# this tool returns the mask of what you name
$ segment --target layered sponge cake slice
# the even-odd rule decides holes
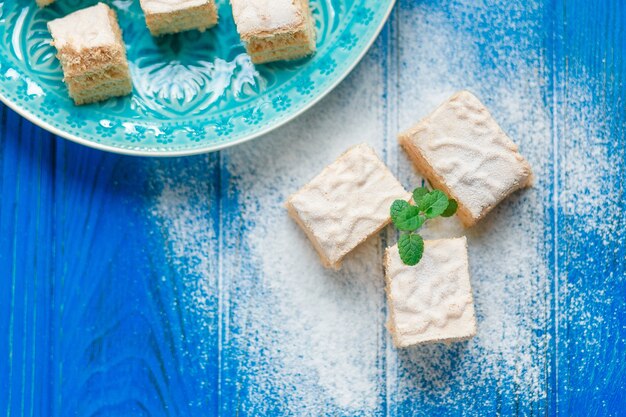
[[[299,190],[288,198],[286,205],[289,214],[305,232],[320,256],[323,266],[339,270],[343,259],[346,255],[371,236],[377,233],[390,222],[389,208],[396,199],[410,200],[410,195],[398,181],[372,148],[364,143],[351,148],[323,170],[320,174]]]
[[[387,248],[385,255],[386,287],[389,315],[388,327],[396,347],[402,348],[425,343],[450,342],[465,340],[475,336],[477,331],[473,297],[470,280],[466,237],[426,241],[423,258],[417,265],[411,266],[404,264],[400,257],[397,245]]]
[[[174,33],[195,29],[203,31],[216,25],[218,21],[218,14],[215,2],[214,0],[140,0],[140,4],[144,12],[147,25],[152,35],[156,36],[165,34]]]
[[[53,39],[52,44],[57,48],[57,56],[61,64],[64,75],[64,80],[68,88],[70,96],[77,105],[92,103],[113,97],[127,95],[132,91],[131,77],[126,56],[126,49],[121,36],[121,30],[117,21],[116,13],[108,6],[101,2],[94,6],[77,11],[66,16],[49,22],[48,27]]]
[[[292,60],[301,58],[311,54],[315,51],[315,28],[308,0],[231,0],[233,15],[239,33],[253,62],[258,64],[281,60]]]
[[[461,91],[450,98],[431,114],[409,129],[399,135],[399,142],[406,151],[418,170],[434,187],[442,190],[459,203],[458,216],[466,226],[472,226],[481,219],[505,198],[515,191],[532,185],[533,176],[530,165],[519,152],[517,146],[505,133],[478,98],[467,91]]]

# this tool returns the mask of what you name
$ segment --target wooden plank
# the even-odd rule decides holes
[[[50,286],[47,279],[52,269],[51,258],[44,255],[52,240],[52,214],[48,210],[52,203],[51,179],[46,173],[45,156],[55,148],[49,134],[36,128],[2,106],[0,110],[0,145],[2,150],[0,182],[0,274],[2,285],[0,293],[0,358],[0,410],[8,415],[43,414],[50,403],[50,391],[40,382],[48,379],[50,369],[37,359],[46,357],[48,347],[50,315],[46,307],[50,301]]]
[[[624,210],[626,206],[624,198],[624,158],[626,131],[626,85],[623,78],[626,73],[624,25],[626,16],[623,2],[588,2],[573,0],[554,1],[554,46],[551,52],[553,77],[557,172],[555,176],[556,217],[558,250],[555,254],[555,269],[558,273],[554,284],[556,313],[554,330],[555,368],[551,409],[560,415],[623,415],[623,394],[626,384],[624,324],[626,271],[624,265]]]

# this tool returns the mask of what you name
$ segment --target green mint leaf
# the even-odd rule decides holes
[[[447,207],[441,215],[443,217],[450,217],[454,215],[457,211],[458,207],[458,204],[456,200],[452,199],[450,199]]]
[[[395,219],[394,224],[399,230],[404,231],[414,231],[421,227],[425,220],[425,218],[420,215],[420,210],[415,206],[409,205],[397,214]]]
[[[412,194],[415,205],[419,207],[421,201],[423,197],[429,193],[428,189],[424,187],[420,187],[415,189]]]
[[[420,211],[424,212],[427,218],[434,218],[440,215],[447,209],[449,202],[448,198],[442,191],[438,190],[434,190],[424,196],[421,201],[419,207]]]
[[[407,265],[412,266],[417,264],[421,259],[423,254],[424,248],[424,243],[423,239],[420,235],[416,234],[404,234],[400,236],[398,243],[399,252],[401,260]]]
[[[399,214],[408,208],[410,205],[407,201],[401,200],[395,200],[392,204],[390,208],[390,213],[391,219],[395,226]]]

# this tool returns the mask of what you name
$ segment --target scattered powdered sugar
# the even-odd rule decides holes
[[[606,135],[609,115],[613,112],[601,112],[593,108],[594,100],[589,83],[580,82],[570,90],[568,100],[563,107],[568,111],[568,115],[560,114],[568,117],[569,124],[563,132],[570,140],[564,141],[563,156],[558,162],[558,178],[561,186],[558,190],[558,198],[564,215],[581,217],[588,220],[584,225],[585,231],[598,233],[606,239],[617,226],[605,221],[609,218],[617,219],[619,210],[619,195],[612,192],[611,188],[615,182],[610,180],[615,174],[616,170],[624,161],[619,154],[609,154],[607,143],[615,139]],[[581,79],[589,79],[585,74],[581,74]],[[564,125],[558,128],[564,129]]]
[[[186,310],[192,312],[193,325],[196,333],[201,335],[199,340],[204,340],[203,332],[208,335],[217,311],[217,267],[209,256],[215,245],[215,236],[209,220],[209,203],[208,196],[202,194],[207,188],[192,176],[184,175],[184,184],[177,183],[174,179],[161,176],[160,171],[158,180],[162,183],[162,189],[155,202],[152,213],[157,225],[167,244],[166,251],[170,265],[176,269],[180,278],[178,282],[183,288],[177,289],[181,295],[181,299],[172,301],[182,304]],[[203,369],[212,354],[205,349],[194,349],[194,352],[186,352],[192,356],[198,355],[201,360],[196,363]],[[163,276],[161,280],[166,281],[167,277]]]
[[[239,213],[221,213],[244,235],[244,253],[222,254],[222,269],[230,281],[221,291],[228,304],[229,332],[225,339],[239,366],[236,384],[241,384],[242,408],[249,414],[265,415],[270,409],[293,415],[378,413],[384,404],[465,404],[468,408],[474,399],[494,403],[502,398],[478,396],[480,389],[496,388],[511,400],[523,404],[542,402],[546,398],[549,373],[548,330],[554,272],[550,271],[547,225],[553,215],[546,207],[557,201],[566,214],[588,215],[593,206],[607,201],[599,184],[611,172],[611,160],[602,146],[569,146],[554,178],[553,121],[544,99],[546,81],[538,48],[541,19],[533,26],[524,28],[528,35],[521,46],[519,37],[506,37],[516,13],[493,18],[493,5],[464,6],[453,2],[468,19],[490,19],[491,30],[504,33],[498,43],[483,49],[486,53],[508,55],[502,68],[483,67],[476,42],[445,13],[422,4],[400,10],[399,90],[396,104],[384,97],[385,72],[380,69],[381,50],[376,48],[334,93],[300,118],[266,138],[222,152],[224,168],[229,173]],[[385,141],[386,132],[399,131],[414,123],[455,92],[465,87],[481,98],[533,167],[537,183],[533,188],[512,195],[473,229],[463,230],[456,219],[437,220],[423,232],[425,237],[468,236],[471,274],[478,321],[478,335],[470,341],[449,345],[431,345],[397,351],[392,347],[386,329],[382,258],[384,241],[393,242],[394,234],[372,239],[347,257],[341,272],[325,271],[305,235],[287,215],[283,204],[289,194],[297,190],[350,146],[364,141],[375,147],[409,188],[420,181],[392,136]],[[166,237],[172,265],[188,278],[184,307],[201,315],[217,297],[217,268],[204,258],[216,249],[208,218],[208,195],[201,195],[203,188],[189,175],[184,186],[167,180],[153,212]],[[586,131],[568,130],[570,136],[594,138],[598,115],[582,82],[569,107],[578,113],[576,126],[587,126]],[[564,185],[562,190],[549,186],[555,178]],[[511,3],[500,0],[497,10]]]
[[[319,415],[331,404],[343,410],[374,410],[380,403],[379,387],[382,377],[378,363],[381,359],[381,313],[383,306],[380,258],[381,254],[376,242],[370,242],[359,249],[356,256],[369,260],[365,262],[347,262],[342,273],[328,272],[321,267],[316,254],[307,245],[295,246],[301,239],[300,232],[288,219],[278,217],[279,212],[264,210],[264,214],[275,218],[264,231],[256,229],[250,242],[251,246],[264,254],[256,259],[262,266],[263,283],[253,282],[241,285],[236,294],[243,299],[256,298],[254,293],[263,293],[263,298],[252,305],[248,302],[234,302],[234,309],[254,320],[243,340],[245,356],[242,360],[251,383],[249,389],[255,414],[264,415],[268,410],[263,407],[278,385],[283,392],[280,397],[285,403],[284,409],[294,414],[302,413],[305,408],[310,415]],[[290,237],[292,239],[275,239],[270,236]]]

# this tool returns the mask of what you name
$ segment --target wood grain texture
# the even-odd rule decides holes
[[[98,152],[58,139],[0,106],[0,416],[360,415],[502,415],[623,416],[626,385],[626,194],[626,7],[622,1],[547,0],[542,2],[400,1],[386,27],[367,57],[338,89],[297,120],[262,139],[215,154],[180,159],[139,159]],[[396,236],[388,230],[359,249],[339,274],[323,270],[304,236],[283,212],[282,201],[351,144],[366,142],[374,146],[406,187],[420,181],[396,143],[395,135],[461,87],[470,89],[483,100],[532,163],[538,178],[534,189],[512,196],[468,235],[480,336],[473,342],[396,351],[384,327],[386,312],[382,279],[382,248]]]
[[[625,234],[624,162],[626,139],[626,84],[624,80],[626,43],[626,9],[623,2],[599,2],[595,3],[558,1],[554,4],[553,43],[549,50],[553,84],[549,86],[553,103],[555,153],[554,191],[559,200],[553,208],[555,247],[553,268],[556,272],[553,290],[559,296],[554,298],[555,314],[553,348],[555,370],[552,382],[551,409],[569,415],[585,413],[589,415],[622,415],[620,394],[626,386],[623,356],[625,351],[624,322],[625,297],[624,286],[626,277],[624,244]],[[571,210],[563,201],[575,201],[578,197],[594,193],[596,186],[606,198],[593,200],[592,210]],[[595,157],[597,164],[583,165],[577,159],[580,147]],[[590,115],[580,111],[580,102],[595,101],[598,111]],[[597,180],[592,183],[572,180],[572,170],[580,171]],[[572,87],[579,78],[586,81],[584,90]]]

